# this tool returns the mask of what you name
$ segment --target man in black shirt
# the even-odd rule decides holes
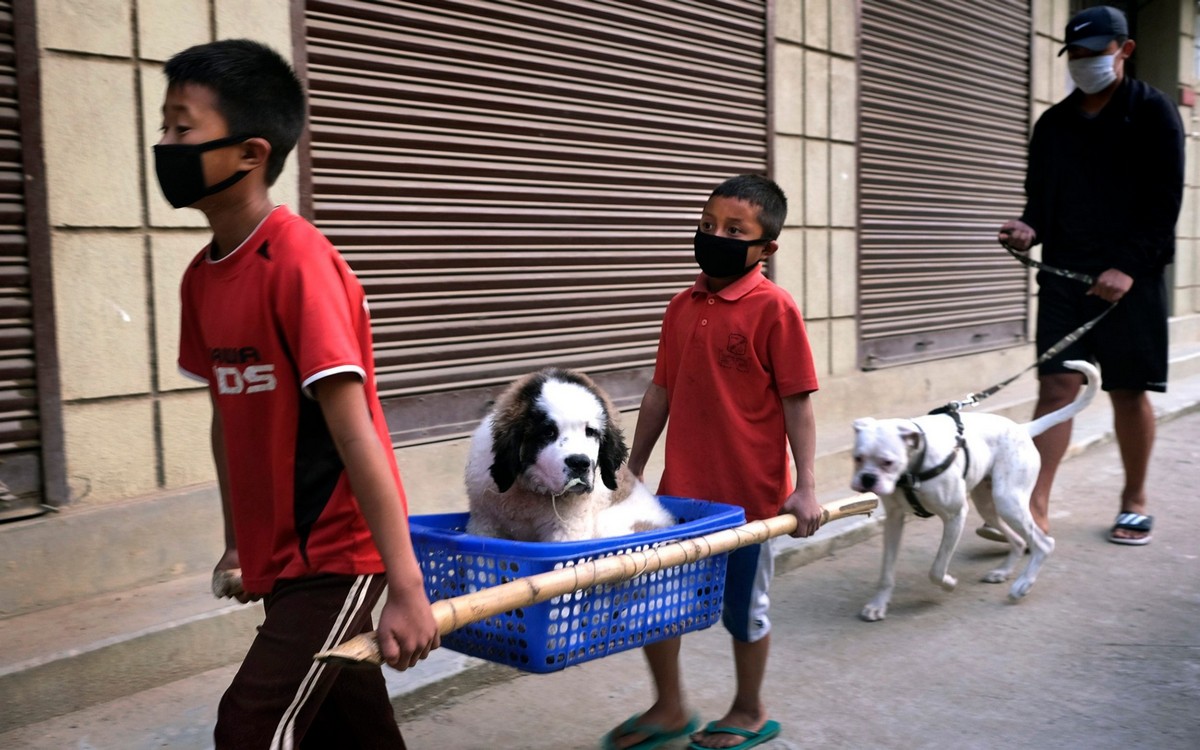
[[[1164,268],[1173,260],[1175,226],[1182,199],[1184,163],[1183,127],[1174,104],[1158,90],[1125,75],[1124,64],[1136,48],[1122,12],[1102,5],[1082,11],[1068,22],[1065,35],[1069,71],[1077,89],[1038,118],[1030,144],[1026,184],[1027,203],[1021,217],[1002,224],[999,240],[1023,252],[1041,241],[1046,265],[1087,273],[1097,279],[1090,289],[1080,282],[1040,272],[1037,347],[1039,356],[1060,339],[1116,302],[1121,302],[1085,336],[1039,368],[1039,396],[1034,416],[1047,414],[1071,402],[1083,383],[1083,376],[1062,366],[1063,360],[1083,358],[1098,362],[1113,405],[1115,430],[1125,472],[1120,511],[1108,537],[1113,543],[1141,545],[1150,542],[1152,517],[1146,515],[1145,480],[1155,434],[1155,417],[1146,392],[1167,390],[1167,310]],[[1048,504],[1053,478],[1070,440],[1071,422],[1054,427],[1035,439],[1043,463],[1031,500],[1032,516],[1043,530],[1049,531]],[[988,537],[992,530],[984,526],[979,533]]]

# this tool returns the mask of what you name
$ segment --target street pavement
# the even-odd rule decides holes
[[[961,748],[1114,749],[1194,750],[1200,747],[1200,508],[1196,484],[1200,473],[1200,412],[1160,425],[1149,488],[1155,524],[1153,543],[1139,547],[1114,545],[1103,538],[1116,513],[1122,473],[1115,444],[1095,447],[1062,465],[1051,505],[1055,550],[1029,596],[1015,605],[1006,601],[1007,587],[978,581],[1003,553],[1003,547],[966,532],[951,569],[960,581],[954,593],[933,586],[926,577],[941,530],[940,521],[908,518],[898,566],[898,583],[886,621],[860,621],[857,612],[874,591],[881,557],[881,535],[776,577],[772,590],[772,656],[764,688],[772,716],[783,724],[782,735],[762,748],[883,748],[901,750]],[[522,675],[458,697],[447,695],[437,707],[401,721],[410,748],[595,748],[606,730],[652,701],[647,675],[639,652],[625,652],[549,675]],[[684,672],[689,700],[705,721],[722,716],[732,693],[733,675],[728,636],[719,626],[684,637]]]

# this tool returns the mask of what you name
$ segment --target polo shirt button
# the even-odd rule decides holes
[[[713,298],[709,298],[707,301],[708,304],[711,305],[715,304],[715,299]]]
[[[701,322],[702,327],[703,326],[706,326],[708,322],[707,319],[703,319]]]

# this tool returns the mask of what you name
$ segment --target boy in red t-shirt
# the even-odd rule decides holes
[[[311,224],[270,201],[268,193],[303,128],[306,106],[303,88],[289,65],[273,50],[250,40],[229,40],[191,47],[167,61],[162,137],[154,152],[159,184],[171,205],[203,211],[213,232],[212,242],[189,264],[182,283],[180,370],[208,385],[213,405],[212,442],[225,519],[225,549],[215,571],[241,570],[243,588],[232,593],[239,601],[264,600],[265,621],[218,708],[216,748],[404,747],[381,673],[314,663],[311,655],[370,629],[372,609],[386,586],[387,594],[377,628],[385,661],[400,670],[414,665],[440,643],[409,535],[405,498],[376,390],[369,321],[363,289],[339,254]]]
[[[775,254],[786,213],[786,197],[774,182],[758,175],[740,175],[717,186],[704,208],[694,242],[696,259],[702,271],[695,284],[672,298],[664,317],[653,379],[643,397],[628,464],[639,477],[670,416],[660,494],[699,498],[740,505],[752,521],[790,512],[799,519],[795,536],[809,536],[818,529],[821,510],[814,491],[815,424],[809,394],[819,387],[802,319],[793,297],[762,275],[757,264]],[[740,548],[729,556],[722,622],[732,635],[737,678],[736,694],[727,715],[692,735],[690,748],[753,747],[780,733],[779,723],[770,720],[760,694],[769,651],[768,588],[774,565],[769,544]],[[679,665],[680,638],[647,645],[644,650],[657,693],[656,703],[643,714],[635,715],[605,736],[607,748],[651,747],[696,730],[699,721],[685,709]],[[793,491],[788,456],[789,443],[799,479]]]

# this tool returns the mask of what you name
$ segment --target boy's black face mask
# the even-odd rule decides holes
[[[202,157],[203,152],[244,142],[254,136],[238,135],[213,140],[198,144],[184,144],[154,145],[156,172],[160,187],[165,197],[175,209],[190,206],[203,198],[221,192],[242,179],[249,171],[242,170],[211,186],[205,184]]]
[[[757,262],[747,267],[746,262],[750,247],[771,241],[767,239],[746,240],[724,237],[697,231],[694,240],[695,259],[703,272],[710,277],[718,278],[741,277],[757,266]]]

